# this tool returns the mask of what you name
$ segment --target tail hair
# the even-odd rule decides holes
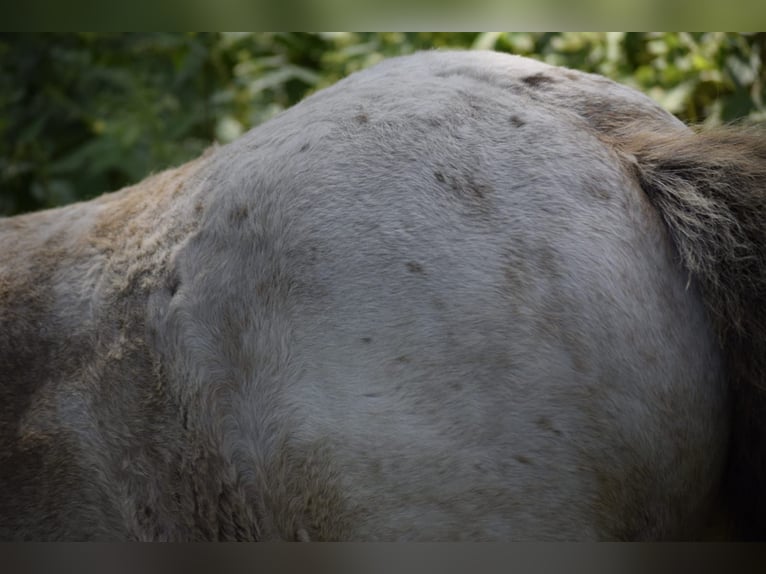
[[[725,493],[738,536],[743,539],[766,539],[766,129],[762,127],[729,126],[707,130],[668,127],[644,123],[621,126],[609,137],[632,167],[643,189],[663,219],[674,241],[683,264],[700,288],[723,350],[732,398],[732,423],[730,455],[725,482]]]

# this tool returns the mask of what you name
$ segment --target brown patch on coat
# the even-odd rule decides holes
[[[615,98],[611,96],[590,93],[583,97],[575,97],[569,103],[571,107],[587,124],[592,129],[609,144],[614,143],[610,136],[626,133],[644,123],[645,127],[654,126],[660,128],[662,132],[679,128],[683,130],[683,126],[671,124],[672,116],[657,104],[641,102],[637,103]]]
[[[268,457],[258,470],[255,485],[240,481],[239,469],[214,451],[199,445],[194,449],[195,455],[187,456],[175,483],[177,511],[185,526],[174,538],[184,540],[209,541],[291,541],[298,540],[335,541],[347,539],[356,514],[355,510],[347,503],[340,487],[340,478],[332,464],[333,456],[326,446],[319,444],[299,445],[282,440],[276,447],[274,456]]]
[[[85,451],[77,429],[67,427],[67,416],[58,412],[60,401],[82,401],[77,414],[92,425],[86,432],[95,437],[119,435],[126,444],[134,438],[139,446],[129,446],[128,468],[142,468],[151,457],[159,481],[166,456],[153,440],[155,421],[163,421],[163,430],[173,429],[174,413],[162,396],[161,369],[146,344],[147,331],[145,325],[147,285],[154,285],[163,290],[178,288],[168,273],[169,252],[194,225],[193,202],[182,197],[189,179],[204,162],[204,158],[152,177],[134,186],[87,202],[15,218],[10,226],[0,221],[2,242],[13,247],[0,253],[0,520],[0,539],[122,539],[137,537],[103,486],[111,477],[102,474],[114,453]],[[149,524],[166,515],[148,498],[136,508],[136,524]],[[93,317],[82,317],[60,302],[63,293],[72,301],[87,301]],[[115,430],[121,420],[131,420],[130,428]],[[188,221],[178,217],[188,205]],[[93,469],[94,458],[106,466]],[[162,439],[172,442],[170,430]]]
[[[662,525],[678,522],[667,515],[679,506],[678,501],[667,500],[665,504],[657,504],[658,494],[663,491],[656,483],[656,469],[633,460],[624,459],[605,466],[604,461],[594,460],[591,465],[595,475],[597,487],[594,505],[600,530],[599,535],[601,539],[615,541],[645,541],[663,539],[676,533],[663,532]],[[647,501],[654,501],[650,507],[646,507]]]
[[[12,451],[21,419],[31,406],[34,396],[47,381],[70,373],[77,368],[78,357],[68,352],[68,346],[81,343],[74,335],[63,327],[56,304],[56,274],[59,267],[72,261],[72,254],[67,252],[66,228],[44,235],[39,232],[48,228],[57,214],[53,212],[39,212],[7,220],[0,220],[0,242],[4,247],[0,255],[0,460]],[[0,483],[5,483],[13,469],[0,461],[0,467],[5,470],[0,477]]]
[[[308,539],[316,541],[338,541],[347,540],[351,533],[351,529],[361,510],[350,506],[343,493],[341,477],[331,463],[335,458],[327,445],[317,442],[309,445],[282,444],[279,449],[279,455],[268,472],[268,491],[272,500],[270,506],[277,511],[275,525],[282,538],[289,540],[297,532],[303,529]]]

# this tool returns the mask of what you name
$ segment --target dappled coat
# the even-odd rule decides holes
[[[497,540],[670,539],[764,535],[764,375],[766,144],[761,133],[736,128],[696,134],[640,93],[600,77],[490,52],[432,52],[386,61],[322,91],[230,144],[121,191],[68,207],[0,220],[0,539],[227,540]]]

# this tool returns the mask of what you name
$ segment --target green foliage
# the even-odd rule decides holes
[[[194,157],[213,141],[227,142],[310,94],[384,58],[436,47],[491,49],[531,56],[555,64],[600,73],[643,90],[687,122],[719,123],[740,119],[763,121],[766,117],[763,60],[766,55],[766,34],[690,33],[332,33],[90,34],[0,35],[0,214],[11,214],[83,200],[139,180],[151,173]]]

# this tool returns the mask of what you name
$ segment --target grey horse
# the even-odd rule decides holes
[[[705,132],[688,128],[646,96],[607,79],[497,52],[431,52],[386,61],[313,95],[229,145],[212,148],[203,157],[96,200],[0,221],[0,538],[35,540],[673,540],[766,537],[766,181],[766,140],[762,131],[733,127]]]

